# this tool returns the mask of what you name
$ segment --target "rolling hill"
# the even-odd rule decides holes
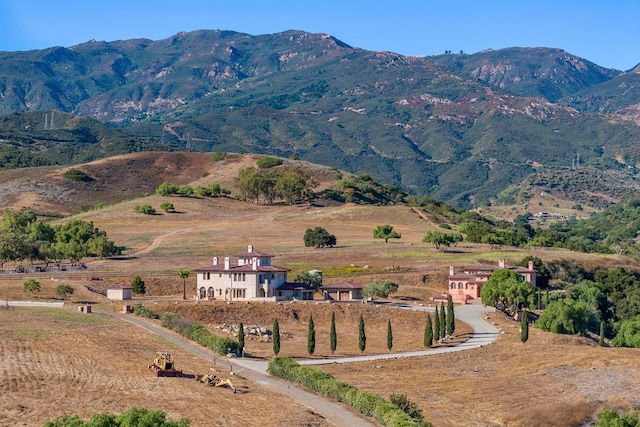
[[[54,164],[32,144],[18,145],[17,141],[39,140],[46,153],[54,152],[41,136],[54,110],[92,118],[110,126],[97,133],[69,140],[76,151],[57,163],[76,163],[130,151],[164,148],[191,151],[219,151],[267,154],[298,158],[356,173],[369,173],[374,179],[466,208],[498,203],[502,190],[522,184],[531,174],[567,173],[578,155],[582,165],[599,174],[625,174],[612,204],[637,187],[636,166],[640,160],[637,144],[640,133],[637,123],[638,73],[608,70],[558,49],[507,49],[470,55],[450,55],[422,58],[356,49],[328,35],[292,31],[256,36],[228,31],[195,31],[156,41],[143,39],[109,42],[94,41],[67,48],[58,47],[31,52],[0,52],[0,112],[37,111],[38,123],[29,129],[13,124],[4,125],[3,143],[11,146],[8,167]]]

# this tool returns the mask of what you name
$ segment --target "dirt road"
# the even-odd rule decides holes
[[[345,407],[265,374],[266,370],[266,362],[260,362],[265,364],[264,371],[254,370],[246,365],[242,366],[238,363],[239,359],[228,359],[212,353],[198,344],[189,341],[167,329],[157,326],[150,321],[140,317],[110,312],[100,312],[104,314],[108,314],[146,329],[153,333],[157,334],[163,338],[184,348],[196,355],[209,360],[216,364],[220,364],[229,367],[238,374],[283,395],[287,396],[303,405],[320,414],[327,420],[338,426],[375,426],[375,424],[352,412]]]

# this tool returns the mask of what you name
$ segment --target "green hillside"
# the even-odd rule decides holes
[[[112,42],[91,42],[71,47],[25,52],[0,52],[0,112],[37,111],[37,123],[28,128],[14,121],[3,126],[3,138],[12,157],[7,166],[87,161],[105,155],[156,148],[197,151],[221,151],[291,156],[360,174],[370,174],[374,180],[466,208],[495,202],[502,190],[520,183],[532,173],[554,173],[570,166],[577,155],[583,164],[597,169],[623,169],[637,165],[640,130],[633,120],[635,112],[595,106],[596,91],[624,78],[633,81],[635,74],[606,69],[557,49],[507,49],[476,54],[419,58],[352,48],[331,36],[294,31],[257,36],[227,31],[195,31],[156,41],[141,39]],[[90,117],[109,126],[82,125],[78,128],[44,130],[45,113],[54,110]],[[622,95],[612,89],[605,105],[617,105],[612,98],[631,104],[637,98],[637,86],[629,84],[631,88]],[[67,142],[62,149],[50,150],[56,140]],[[630,173],[630,183],[637,181],[636,173]],[[602,109],[617,116],[601,115]]]

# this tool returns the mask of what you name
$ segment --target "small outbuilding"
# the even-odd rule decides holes
[[[286,282],[280,286],[276,290],[276,295],[279,300],[283,299],[296,300],[314,300],[315,288],[307,284],[301,283]]]
[[[119,286],[121,287],[107,288],[107,297],[109,300],[116,301],[131,300],[133,294],[132,287],[128,286]]]
[[[343,282],[339,283],[329,284],[321,286],[325,300],[336,301],[346,301],[363,300],[362,291],[365,285]]]

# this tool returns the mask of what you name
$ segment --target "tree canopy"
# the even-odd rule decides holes
[[[558,300],[551,302],[545,309],[536,322],[535,326],[540,329],[551,332],[561,334],[585,335],[589,321],[589,309],[585,303],[566,298],[562,298]]]
[[[317,184],[305,171],[295,168],[288,168],[273,170],[257,169],[253,167],[247,167],[239,171],[238,175],[235,179],[235,185],[239,192],[240,198],[258,203],[261,197],[268,203],[272,203],[278,197],[283,199],[288,204],[292,205],[312,196],[312,190]]]
[[[7,261],[14,261],[21,262],[26,259],[43,261],[67,259],[77,263],[81,258],[89,256],[104,257],[119,254],[121,249],[108,239],[106,233],[94,227],[93,223],[80,220],[73,220],[61,225],[52,226],[37,219],[33,211],[16,211],[9,209],[5,209],[2,216],[2,228],[0,232],[0,261],[3,263]]]
[[[514,271],[509,269],[500,269],[494,271],[491,276],[483,286],[481,292],[481,297],[483,304],[492,306],[507,311],[514,311],[522,309],[524,307],[531,307],[533,303],[533,299],[535,292],[533,285],[529,282],[525,281],[523,277]]]
[[[304,239],[305,247],[312,247],[316,248],[327,247],[332,247],[336,245],[336,237],[328,232],[327,230],[321,227],[316,227],[315,229],[306,229],[303,239]]]
[[[446,233],[437,231],[427,232],[422,241],[424,243],[431,243],[435,245],[436,249],[439,249],[443,246],[449,247],[452,244],[454,244],[463,240],[462,236],[458,233]]]
[[[373,237],[377,239],[384,239],[386,244],[390,238],[397,239],[401,239],[401,234],[393,230],[393,226],[387,225],[380,225],[375,228],[373,232]]]
[[[386,298],[392,293],[396,293],[399,286],[397,283],[390,280],[384,280],[376,279],[364,287],[362,293],[365,297],[373,299],[378,298]]]

